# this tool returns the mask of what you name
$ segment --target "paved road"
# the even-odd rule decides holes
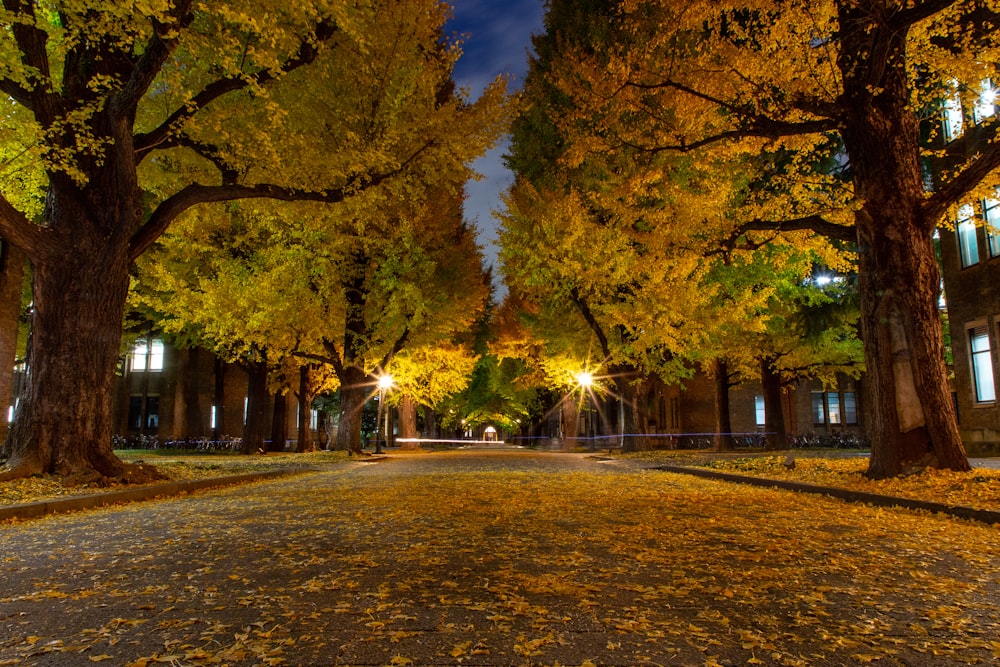
[[[945,665],[1000,661],[1000,538],[997,529],[935,516],[848,505],[826,498],[749,488],[657,472],[580,455],[494,450],[392,456],[376,463],[353,462],[295,478],[0,527],[0,665],[407,665],[851,665]]]

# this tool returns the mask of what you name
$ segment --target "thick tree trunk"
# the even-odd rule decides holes
[[[276,452],[284,451],[289,429],[287,410],[287,395],[284,393],[276,393],[274,397],[272,415],[271,435],[270,444],[267,451]],[[308,421],[305,426],[308,428]]]
[[[424,426],[424,437],[434,439],[438,437],[437,418],[435,410],[429,406],[423,406]]]
[[[251,362],[248,366],[248,375],[247,420],[244,431],[242,453],[249,454],[266,451],[265,444],[265,438],[267,415],[271,396],[267,386],[268,367],[266,360]]]
[[[368,395],[367,377],[363,370],[354,366],[346,366],[341,381],[341,393],[340,414],[337,435],[337,449],[345,449],[352,453],[361,454],[361,441],[362,411]]]
[[[0,441],[6,437],[8,422],[8,406],[12,405],[15,363],[26,261],[24,254],[18,248],[0,239]]]
[[[562,449],[566,451],[574,451],[577,445],[579,425],[579,412],[578,397],[573,394],[567,394],[563,400],[561,413]]]
[[[311,377],[312,365],[306,364],[300,367],[299,376],[298,405],[298,424],[299,424],[296,450],[301,453],[312,450],[310,422],[310,411],[314,396],[312,389]]]
[[[218,441],[226,433],[225,428],[225,384],[226,364],[220,357],[216,356],[214,360],[214,424],[212,434],[212,439]]]
[[[637,395],[636,386],[630,381],[637,375],[637,369],[630,367],[612,367],[611,371],[619,397],[618,413],[615,417],[615,432],[619,437],[614,446],[621,446],[623,451],[630,452],[645,451],[649,449],[648,438],[643,434],[639,433],[637,422]]]
[[[417,404],[409,395],[403,395],[399,407],[399,435],[400,439],[414,440],[418,437],[417,424]],[[400,442],[401,449],[418,449],[419,442]]]
[[[766,444],[765,449],[772,451],[786,450],[789,448],[783,409],[781,377],[774,367],[774,359],[765,357],[760,360],[761,374],[761,381],[764,399],[765,415],[765,432]]]
[[[842,41],[838,65],[843,75],[844,141],[850,160],[856,197],[862,206],[855,215],[858,237],[861,319],[870,402],[872,450],[868,474],[876,479],[896,475],[909,467],[938,466],[961,470],[970,469],[950,395],[944,358],[941,318],[938,309],[940,274],[933,246],[933,232],[938,220],[924,219],[924,176],[920,155],[920,120],[909,107],[910,95],[906,58],[906,31],[883,30],[881,14],[864,3],[838,2]],[[882,53],[882,60],[875,60],[873,53]]]
[[[55,474],[81,481],[100,478],[140,480],[148,476],[137,467],[127,466],[112,452],[114,377],[119,358],[123,312],[129,281],[127,243],[111,244],[98,234],[89,235],[77,229],[74,251],[59,253],[59,261],[36,262],[33,267],[32,344],[27,356],[28,370],[19,409],[9,434],[11,455],[6,472],[0,474],[0,480],[35,474]]]
[[[201,407],[199,387],[199,362],[200,352],[196,347],[179,351],[184,369],[179,379],[178,392],[181,398],[179,402],[183,408],[183,413],[175,418],[174,435],[175,439],[205,436],[204,416]]]
[[[714,451],[731,451],[735,448],[733,442],[730,404],[730,393],[729,374],[727,361],[720,357],[713,362],[713,376],[715,393],[716,432]]]

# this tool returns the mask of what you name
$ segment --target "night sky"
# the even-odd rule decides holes
[[[527,70],[531,36],[543,31],[544,0],[454,0],[454,18],[446,29],[463,36],[463,54],[455,67],[455,77],[458,85],[469,89],[471,98],[476,99],[487,84],[500,74],[512,75],[512,88],[520,88]],[[466,219],[477,227],[487,262],[497,268],[496,223],[490,212],[501,207],[499,196],[510,184],[513,176],[503,167],[501,156],[508,150],[505,144],[496,148],[474,164],[474,168],[485,177],[482,181],[469,183],[467,188]]]

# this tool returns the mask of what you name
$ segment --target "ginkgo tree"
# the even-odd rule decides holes
[[[336,447],[357,452],[361,449],[361,410],[375,391],[379,373],[396,373],[392,358],[405,349],[415,349],[400,365],[412,371],[400,373],[397,381],[413,396],[428,401],[438,400],[445,384],[460,389],[460,379],[455,377],[462,355],[453,355],[450,372],[428,376],[425,371],[441,356],[418,350],[439,344],[450,348],[450,338],[473,323],[484,307],[487,289],[482,279],[481,257],[472,231],[463,223],[458,193],[439,192],[425,201],[396,201],[363,193],[338,209],[317,210],[315,205],[300,204],[295,218],[293,207],[283,206],[277,219],[273,210],[249,215],[246,204],[228,204],[228,215],[215,215],[213,221],[197,221],[193,215],[177,223],[141,261],[135,300],[158,314],[159,325],[169,333],[195,326],[205,344],[234,357],[267,358],[273,364],[295,358],[301,364],[321,363],[336,375],[341,395]]]
[[[986,79],[996,81],[998,8],[995,2],[956,0],[693,1],[681,4],[661,1],[625,0],[615,3],[615,35],[598,54],[583,47],[565,55],[552,78],[556,87],[577,100],[580,113],[566,123],[576,135],[569,150],[577,156],[632,151],[690,156],[703,163],[752,160],[782,150],[793,158],[780,169],[760,161],[777,185],[771,189],[764,180],[736,215],[746,235],[803,229],[856,247],[872,443],[869,476],[894,476],[907,467],[933,465],[962,470],[969,468],[948,386],[938,305],[941,278],[934,251],[934,231],[957,205],[993,194],[1000,164],[999,119],[987,113],[931,178],[928,158],[941,156],[941,109],[945,100],[971,111]],[[833,165],[824,175],[814,168],[819,160]]]
[[[24,148],[4,169],[0,186],[0,235],[26,252],[33,270],[32,344],[26,385],[10,434],[12,455],[2,479],[39,473],[119,478],[142,474],[124,465],[111,451],[113,382],[131,265],[184,212],[207,203],[253,198],[341,203],[363,191],[410,188],[415,193],[442,174],[449,183],[496,139],[506,120],[504,82],[498,80],[473,104],[451,86],[451,69],[459,50],[440,39],[449,8],[435,0],[314,0],[290,3],[268,1],[196,3],[191,0],[144,2],[9,0],[0,14],[0,90],[8,101],[0,126]],[[40,218],[34,214],[41,199],[46,202]]]

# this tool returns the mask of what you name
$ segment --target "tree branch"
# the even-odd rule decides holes
[[[430,140],[414,152],[396,168],[387,172],[371,174],[358,174],[347,178],[345,184],[338,188],[319,191],[313,191],[268,184],[245,185],[229,184],[210,186],[191,184],[164,200],[132,237],[130,245],[130,259],[136,259],[154,242],[181,213],[198,204],[254,198],[261,198],[285,201],[312,201],[326,203],[340,203],[350,196],[372,188],[401,173],[425,151],[435,145],[434,140]]]
[[[131,75],[123,88],[116,94],[112,103],[119,110],[134,109],[150,87],[166,61],[179,44],[179,32],[193,21],[194,16],[191,10],[193,0],[178,0],[171,11],[171,21],[167,23],[153,22],[154,33],[147,43],[141,56],[133,67]],[[166,37],[171,34],[175,37]]]
[[[931,17],[940,12],[956,4],[957,0],[926,0],[916,4],[912,7],[903,10],[894,15],[889,22],[890,27],[894,30],[904,30],[921,21]]]
[[[982,133],[974,147],[973,156],[955,176],[939,187],[935,191],[923,204],[924,219],[927,225],[934,226],[944,217],[949,208],[957,204],[973,189],[977,186],[992,172],[1000,166],[1000,118],[980,128]]]
[[[395,342],[391,348],[382,359],[378,365],[381,368],[386,368],[393,357],[403,349],[410,335],[410,328],[408,324],[404,331],[398,339]]]
[[[43,126],[48,127],[56,114],[56,104],[57,96],[52,91],[51,71],[49,65],[46,32],[34,26],[36,22],[33,3],[29,0],[3,0],[3,6],[5,10],[24,20],[11,21],[10,28],[21,56],[21,63],[32,72],[28,72],[26,77],[30,82],[28,88],[6,81],[3,90],[21,104],[33,112],[36,118]]]
[[[296,54],[283,64],[278,71],[262,70],[249,77],[233,77],[217,80],[208,84],[189,101],[177,109],[159,126],[150,132],[137,135],[135,139],[136,163],[140,163],[152,150],[177,146],[176,141],[170,137],[183,122],[191,118],[221,97],[229,93],[245,89],[252,84],[260,86],[273,82],[282,76],[314,61],[319,54],[318,45],[329,41],[337,32],[337,26],[330,20],[324,20],[317,24],[314,34],[314,41],[303,40]]]
[[[575,287],[570,290],[570,296],[572,300],[577,306],[588,325],[598,339],[600,345],[605,359],[610,359],[610,349],[607,337],[589,307],[586,301],[580,294],[579,289]]]
[[[812,231],[827,238],[849,242],[853,242],[857,240],[856,230],[852,227],[831,222],[819,215],[811,215],[793,219],[772,221],[758,219],[746,222],[737,227],[733,234],[734,238],[742,235],[750,231],[770,231],[779,232],[802,231]]]
[[[36,259],[41,251],[44,240],[44,228],[34,224],[20,211],[16,208],[0,193],[0,236],[23,251],[29,258]]]

